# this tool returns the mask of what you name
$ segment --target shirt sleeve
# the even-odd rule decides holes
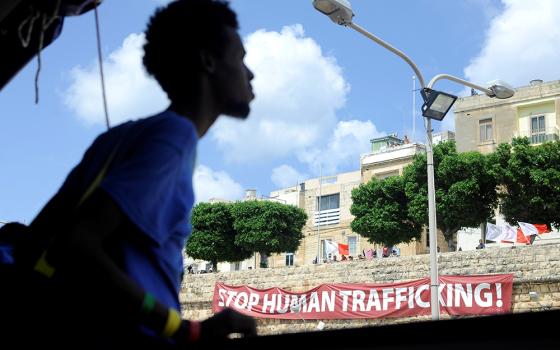
[[[155,136],[136,144],[128,156],[113,166],[102,182],[101,188],[107,192],[136,226],[149,238],[156,244],[160,245],[168,239],[170,234],[179,231],[189,231],[188,217],[194,201],[194,196],[192,186],[192,178],[196,140],[183,134],[180,142],[173,138],[173,132],[177,133],[176,129],[164,137]]]

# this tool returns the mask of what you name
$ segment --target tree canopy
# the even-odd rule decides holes
[[[212,262],[215,271],[217,267],[217,263],[225,261],[230,262],[240,261],[251,257],[253,252],[235,244],[235,238],[236,232],[234,228],[230,205],[226,203],[200,203],[193,208],[192,223],[193,231],[187,242],[185,249],[187,254],[191,257],[196,259],[200,259]]]
[[[351,224],[351,228],[355,232],[368,239],[369,243],[380,243],[387,246],[391,246],[401,243],[406,243],[420,238],[422,230],[422,225],[412,220],[408,213],[408,200],[405,194],[403,177],[398,176],[394,176],[381,180],[373,179],[367,183],[359,186],[352,191],[352,201],[351,212],[355,217]]]
[[[560,228],[560,142],[548,142],[535,146],[531,145],[528,138],[514,138],[511,144],[500,144],[497,149],[490,157],[494,174],[501,185],[499,193],[500,201],[500,210],[508,223],[515,225],[519,222],[543,223]]]
[[[454,141],[447,141],[434,146],[434,166],[436,195],[437,227],[442,231],[450,246],[456,232],[463,227],[475,227],[485,222],[494,216],[494,211],[497,206],[496,178],[489,164],[489,158],[477,152],[458,153]],[[415,222],[428,225],[427,173],[426,154],[415,155],[413,163],[406,167],[404,172],[405,192],[410,201],[409,208],[409,213]]]
[[[217,262],[230,262],[241,261],[250,257],[255,252],[259,252],[266,263],[266,258],[270,253],[293,252],[297,249],[303,236],[302,230],[308,217],[302,209],[289,205],[268,201],[246,201],[232,203],[201,203],[194,207],[192,218],[193,232],[185,247],[187,255],[193,258],[211,261],[216,269]]]
[[[306,213],[301,209],[294,206],[284,204],[270,201],[259,201],[253,200],[234,203],[231,208],[234,221],[234,228],[237,233],[235,240],[236,246],[242,247],[247,250],[261,253],[261,258],[266,262],[266,257],[272,253],[291,252],[296,251],[303,236],[302,229],[307,219]]]

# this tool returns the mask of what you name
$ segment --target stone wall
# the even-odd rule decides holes
[[[247,285],[259,289],[278,287],[293,291],[304,291],[324,283],[371,283],[396,282],[429,277],[429,255],[395,257],[365,261],[342,262],[331,264],[242,271],[195,275],[187,275],[181,294],[184,318],[202,320],[212,315],[211,306],[215,282],[220,281],[229,285]],[[509,248],[496,248],[483,250],[445,253],[439,255],[439,275],[464,275],[510,273],[514,275],[512,312],[536,311],[560,308],[560,244]],[[315,330],[319,321],[313,320],[304,321],[263,319],[258,321],[259,334],[274,334]],[[417,318],[349,320],[323,320],[326,329],[351,328],[369,325],[408,322],[419,320],[429,320],[430,316]]]

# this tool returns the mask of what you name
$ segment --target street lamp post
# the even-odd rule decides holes
[[[432,319],[437,321],[440,317],[438,293],[439,281],[437,259],[437,225],[434,172],[433,152],[431,119],[442,120],[458,97],[431,89],[437,80],[446,79],[481,91],[490,97],[494,97],[502,99],[511,97],[514,93],[513,89],[507,84],[498,80],[491,82],[490,87],[486,88],[446,74],[441,74],[434,77],[427,86],[421,73],[416,64],[405,54],[388,43],[374,35],[352,21],[354,15],[349,0],[313,0],[313,6],[320,12],[326,15],[334,22],[340,25],[350,27],[403,59],[411,67],[419,81],[422,88],[422,95],[424,102],[422,109],[425,118],[427,137],[426,153],[427,159],[429,233],[430,255],[430,287]]]

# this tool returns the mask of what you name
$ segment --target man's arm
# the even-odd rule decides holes
[[[112,308],[109,312],[124,316],[132,321],[146,326],[160,333],[168,326],[171,310],[155,300],[147,313],[145,309],[147,293],[115,263],[105,249],[105,242],[124,234],[122,227],[130,223],[128,218],[108,194],[98,188],[80,207],[75,224],[67,239],[67,253],[61,261],[60,267],[71,274],[81,285],[94,286],[102,299],[107,301]],[[195,340],[210,341],[224,338],[231,333],[241,333],[247,335],[256,335],[256,329],[255,320],[230,309],[227,309],[194,326],[188,321],[182,321],[179,328],[170,335],[180,344],[185,344]],[[195,328],[197,334],[192,334]]]

